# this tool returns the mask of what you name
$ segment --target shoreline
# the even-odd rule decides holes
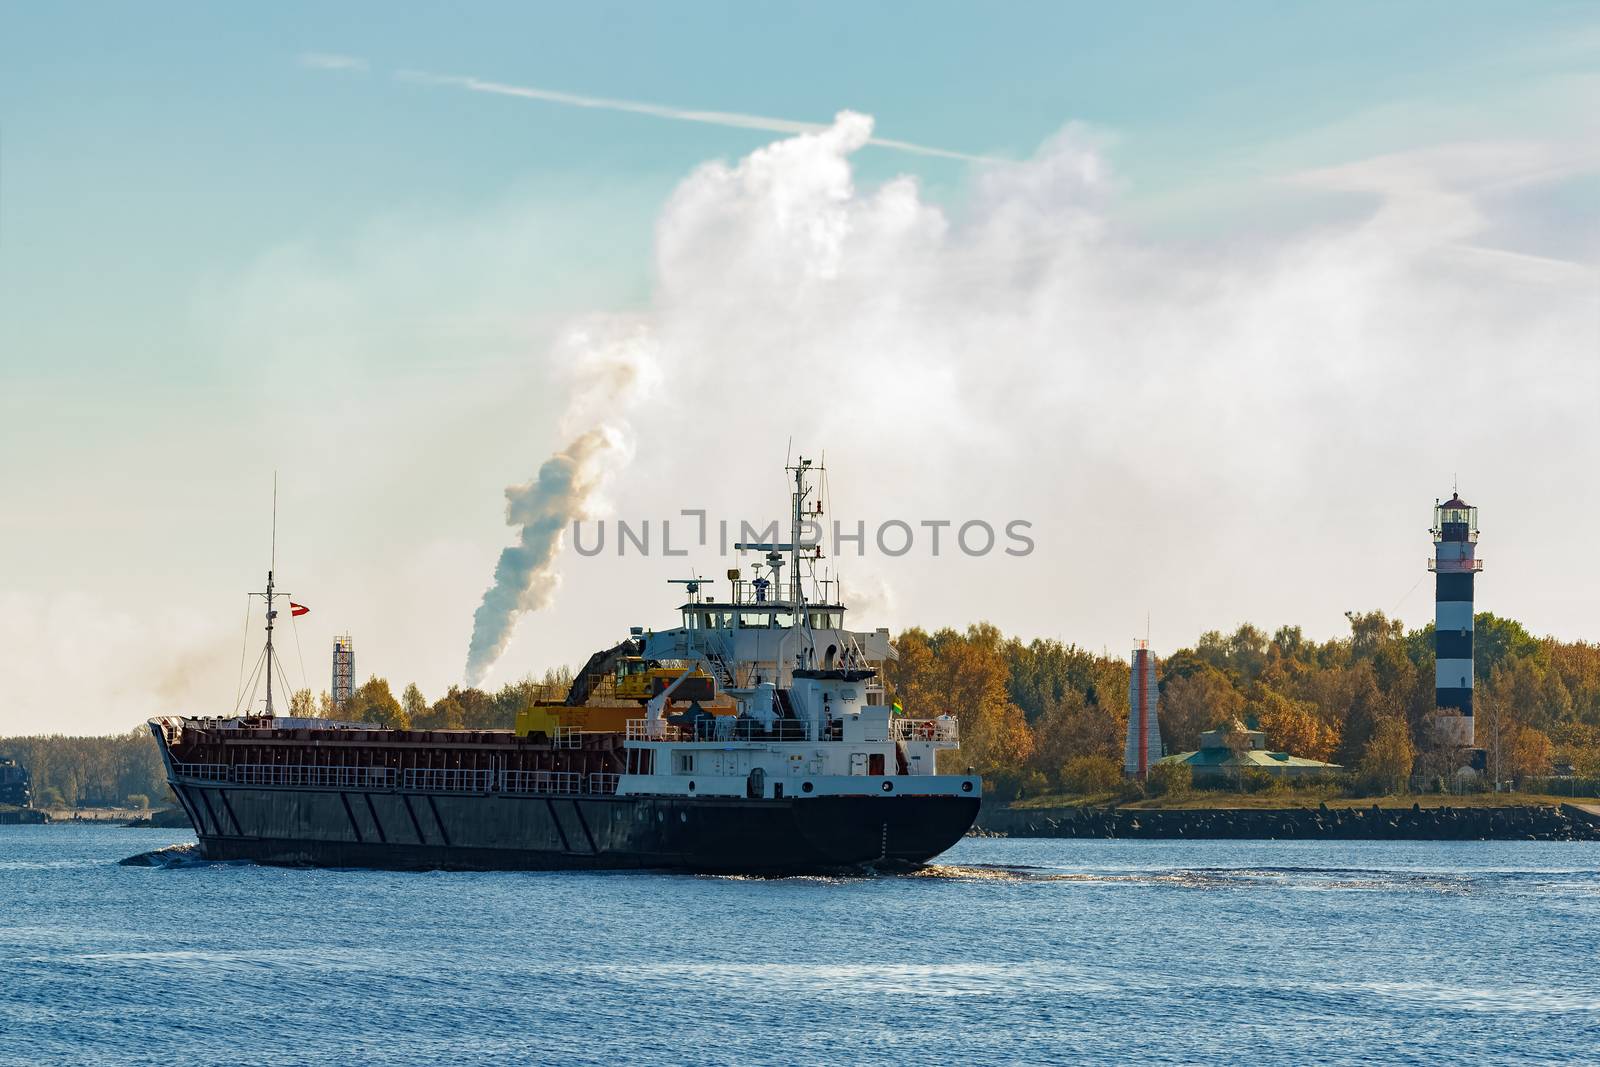
[[[1236,808],[1121,808],[1090,806],[1044,808],[984,807],[975,825],[984,832],[1012,837],[1065,838],[1336,840],[1495,840],[1600,841],[1600,806],[1572,804],[1479,807],[1442,805],[1426,807],[1414,803],[1410,808],[1301,806]]]

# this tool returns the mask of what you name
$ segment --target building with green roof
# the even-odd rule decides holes
[[[1262,730],[1248,728],[1236,720],[1230,729],[1221,728],[1201,733],[1201,749],[1167,756],[1157,762],[1163,764],[1183,763],[1190,767],[1193,778],[1198,781],[1232,778],[1247,770],[1257,769],[1279,777],[1301,780],[1321,777],[1342,772],[1343,766],[1295,756],[1288,752],[1267,751],[1265,734]],[[1230,735],[1235,743],[1229,746]]]

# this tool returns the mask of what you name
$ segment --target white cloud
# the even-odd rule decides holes
[[[1022,632],[1051,632],[1115,647],[1149,608],[1167,642],[1247,617],[1335,631],[1346,607],[1388,603],[1414,581],[1427,545],[1420,518],[1454,472],[1504,525],[1531,499],[1567,497],[1571,472],[1600,458],[1592,408],[1600,389],[1592,266],[1478,246],[1505,191],[1587,171],[1591,161],[1540,145],[1467,144],[1304,174],[1301,183],[1370,194],[1370,211],[1234,246],[1153,242],[1121,228],[1105,164],[1083,131],[1068,130],[1025,163],[984,168],[956,210],[928,201],[913,178],[858,188],[850,156],[870,140],[870,119],[844,113],[831,128],[778,141],[733,164],[708,162],[683,182],[658,219],[655,290],[645,322],[661,360],[666,417],[639,425],[637,468],[616,487],[629,515],[661,515],[709,503],[734,516],[781,511],[775,472],[785,438],[829,451],[848,518],[1031,518],[1041,547],[1029,560],[839,561],[895,587],[894,622],[962,622],[987,616]],[[1553,548],[1571,527],[1563,522],[1498,548],[1551,562],[1523,579],[1508,610],[1540,628],[1580,625],[1562,605],[1575,579]],[[547,621],[530,621],[529,647],[549,647],[574,616],[589,617],[616,595],[593,561],[569,559],[570,587]]]
[[[688,507],[758,521],[782,514],[784,450],[828,453],[835,515],[843,520],[1029,518],[1039,549],[1027,559],[911,556],[831,561],[862,602],[861,625],[958,624],[985,617],[1009,630],[1119,648],[1151,619],[1158,648],[1246,619],[1334,633],[1346,608],[1389,607],[1425,573],[1427,507],[1455,473],[1484,518],[1482,605],[1542,630],[1584,636],[1600,580],[1573,564],[1600,515],[1576,475],[1600,462],[1595,261],[1544,255],[1524,240],[1509,204],[1541,199],[1551,173],[1585,173],[1586,164],[1551,146],[1462,145],[1299,175],[1300,186],[1364,197],[1365,209],[1212,243],[1153,239],[1126,228],[1114,180],[1092,137],[1070,128],[1026,162],[981,168],[949,204],[933,201],[913,177],[861,186],[852,158],[871,138],[870,119],[846,114],[828,128],[781,139],[735,162],[709,162],[686,177],[656,217],[651,293],[624,318],[654,358],[655,388],[613,410],[581,343],[551,313],[570,308],[577,328],[617,301],[569,277],[567,249],[615,215],[604,196],[571,205],[560,220],[511,201],[466,218],[390,217],[346,239],[320,238],[285,247],[207,295],[196,327],[249,373],[239,393],[203,401],[224,411],[246,391],[272,400],[224,432],[185,408],[137,411],[183,441],[146,456],[133,440],[119,459],[129,471],[176,468],[162,537],[141,529],[141,569],[184,613],[169,621],[26,593],[0,602],[0,677],[22,679],[0,731],[123,728],[149,711],[231,709],[239,628],[225,567],[256,580],[265,485],[280,464],[289,504],[279,563],[314,614],[303,621],[307,672],[321,689],[330,634],[353,630],[360,669],[436,692],[457,681],[475,609],[506,539],[503,492],[590,424],[623,420],[634,457],[607,490],[618,517],[661,519]],[[560,595],[524,620],[491,682],[581,658],[636,626],[671,622],[669,577],[720,573],[725,563],[698,549],[685,559],[560,556]],[[1405,602],[1408,622],[1425,622],[1429,599],[1421,591]],[[106,508],[93,494],[72,514],[93,525]],[[168,678],[193,678],[183,699],[160,697]]]

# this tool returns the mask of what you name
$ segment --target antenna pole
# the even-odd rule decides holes
[[[804,487],[802,465],[795,466],[795,490],[792,501],[791,556],[791,601],[799,606],[801,591],[801,584],[799,564],[800,554],[801,512]]]
[[[274,621],[276,613],[273,606],[274,594],[275,548],[277,486],[276,472],[274,472],[271,535],[271,551],[266,589],[266,652],[267,662],[265,715],[271,718],[274,714],[273,704],[272,671],[274,663],[273,637]]]

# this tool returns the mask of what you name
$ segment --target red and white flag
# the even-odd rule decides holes
[[[292,617],[298,617],[309,613],[309,608],[291,601],[290,605]]]

